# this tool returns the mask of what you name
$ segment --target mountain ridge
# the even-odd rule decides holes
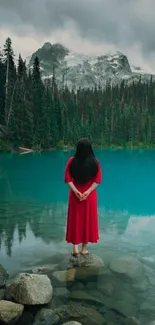
[[[45,44],[30,56],[27,60],[28,67],[31,69],[33,65],[33,62],[36,56],[40,59],[40,66],[43,80],[52,78],[54,71],[59,88],[60,86],[67,85],[69,89],[73,89],[76,90],[80,87],[85,88],[92,88],[98,86],[105,87],[107,82],[109,82],[114,85],[120,84],[123,79],[126,83],[137,82],[141,79],[142,82],[147,82],[151,78],[151,74],[146,72],[139,67],[130,65],[129,61],[126,55],[119,51],[111,54],[93,55],[82,54],[73,52],[69,50],[65,47],[59,43],[51,44],[50,42],[46,42]],[[154,80],[155,79],[155,75],[152,74]]]

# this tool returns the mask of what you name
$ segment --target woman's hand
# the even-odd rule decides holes
[[[83,193],[82,196],[82,200],[86,200],[89,195],[91,192],[91,190],[89,189]]]
[[[81,200],[82,200],[82,193],[76,189],[75,188],[74,192],[78,199]]]

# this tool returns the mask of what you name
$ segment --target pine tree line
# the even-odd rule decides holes
[[[65,87],[58,89],[54,73],[52,80],[42,81],[39,61],[37,57],[35,58],[32,71],[28,71],[26,65],[20,54],[19,56],[17,69],[14,62],[14,56],[11,39],[8,38],[0,55],[0,149],[3,150],[10,148],[16,149],[20,146],[39,149],[46,149],[74,145],[80,137],[89,137],[96,146],[155,146],[155,83],[151,78],[149,82],[142,83],[140,79],[138,83],[127,84],[123,81],[120,86],[112,86],[108,82],[105,89],[98,88],[92,89],[80,89],[76,92]]]

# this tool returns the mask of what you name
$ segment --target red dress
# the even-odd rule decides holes
[[[99,238],[98,219],[97,195],[96,188],[90,194],[85,201],[80,201],[71,189],[69,194],[68,211],[67,223],[66,236],[66,241],[75,245],[82,243],[86,244],[89,242],[93,243],[97,243]],[[83,184],[77,184],[72,178],[70,174],[69,168],[70,164],[74,157],[70,157],[66,165],[65,174],[65,182],[67,183],[72,181],[77,189],[82,193],[83,193],[91,186],[93,182],[100,183],[102,178],[102,174],[101,169],[99,162],[98,163],[98,172],[95,178],[91,179],[87,183]]]

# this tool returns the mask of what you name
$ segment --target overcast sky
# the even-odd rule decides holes
[[[30,55],[47,41],[52,43],[59,42],[74,51],[83,53],[94,54],[99,54],[109,52],[121,51],[128,56],[130,63],[138,65],[147,70],[155,73],[155,0],[0,0],[0,45],[3,46],[5,40],[8,36],[12,38],[13,47],[16,54],[20,53],[25,57]]]

